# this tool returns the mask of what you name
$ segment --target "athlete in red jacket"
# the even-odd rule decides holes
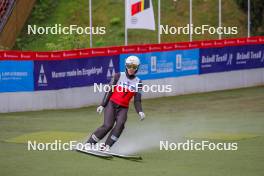
[[[116,73],[110,82],[110,86],[114,87],[112,91],[106,92],[106,93],[101,104],[97,109],[97,112],[100,113],[104,110],[104,120],[103,125],[98,128],[90,137],[86,143],[94,144],[98,142],[103,138],[110,132],[110,133],[105,143],[106,147],[110,147],[117,141],[121,134],[124,128],[127,118],[127,114],[130,100],[134,97],[134,105],[136,110],[139,115],[140,120],[142,120],[146,117],[142,109],[141,101],[142,81],[137,77],[135,75],[138,70],[140,63],[140,59],[136,56],[129,56],[126,60],[125,65],[126,63],[126,71],[124,72]]]

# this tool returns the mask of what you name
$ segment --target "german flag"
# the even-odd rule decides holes
[[[132,4],[131,13],[132,16],[145,10],[146,9],[150,8],[150,0],[140,0],[139,2]]]

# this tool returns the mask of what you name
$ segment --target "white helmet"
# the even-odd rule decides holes
[[[128,57],[125,62],[127,69],[129,69],[130,65],[132,69],[133,68],[137,70],[140,64],[140,61],[138,57],[133,55],[132,55]]]

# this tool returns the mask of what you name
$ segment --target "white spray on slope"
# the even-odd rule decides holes
[[[221,121],[217,121],[206,118],[196,115],[196,117],[191,118],[182,118],[172,122],[168,120],[157,120],[153,121],[149,119],[142,122],[133,123],[129,123],[119,139],[115,145],[111,149],[110,151],[125,154],[132,154],[137,153],[151,149],[160,147],[160,141],[167,141],[175,143],[180,142],[186,142],[186,136],[189,140],[190,137],[196,139],[195,135],[200,133],[201,134],[208,134],[216,132],[232,134],[238,134],[241,132],[251,133],[251,129],[242,130],[232,123],[221,123]],[[230,122],[230,119],[226,119],[226,121]],[[101,141],[104,142],[106,137]]]
[[[197,130],[197,123],[194,125],[193,121],[197,121],[192,119],[192,123],[186,119],[186,120],[180,122],[176,124],[169,124],[165,122],[160,121],[150,122],[145,121],[144,123],[130,124],[129,126],[124,132],[117,143],[113,146],[111,150],[115,152],[126,154],[131,154],[143,151],[154,148],[159,148],[160,141],[164,141],[177,142],[183,139],[187,135]]]

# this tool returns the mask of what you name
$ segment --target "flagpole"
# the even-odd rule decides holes
[[[251,24],[250,15],[250,7],[251,9],[250,4],[250,0],[248,0],[248,37],[250,37],[250,28]]]
[[[90,24],[90,48],[92,48],[92,0],[89,0],[89,10]]]
[[[127,46],[128,42],[127,36],[128,38],[127,34],[128,30],[127,32],[127,0],[125,0],[125,46]]]
[[[158,0],[158,43],[160,44],[161,43],[161,39],[160,28],[160,17],[161,13],[160,15],[161,12],[160,5],[161,7],[160,0]]]
[[[221,0],[219,0],[219,27],[223,26],[222,25],[222,11]],[[219,33],[219,39],[222,39],[222,35],[223,34]]]
[[[190,43],[192,40],[192,33],[191,29],[192,21],[192,0],[189,0],[189,5],[190,5],[189,9],[190,13],[189,11],[190,15],[189,27],[190,37]]]

